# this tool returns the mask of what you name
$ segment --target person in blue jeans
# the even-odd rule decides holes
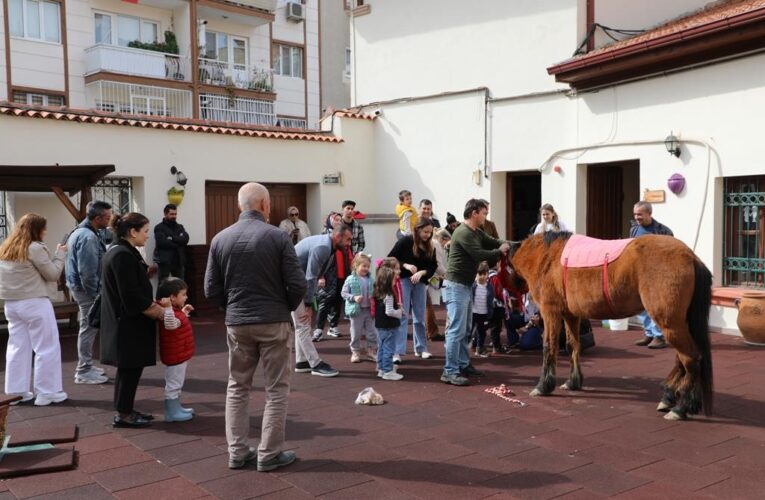
[[[406,354],[406,348],[410,310],[413,316],[414,346],[415,356],[427,359],[431,357],[428,347],[425,324],[428,281],[432,278],[438,266],[435,248],[431,242],[433,234],[433,221],[428,218],[421,218],[417,222],[411,234],[399,238],[387,257],[394,257],[399,261],[401,268],[400,278],[402,287],[402,308],[403,312],[400,329],[396,336],[396,349],[393,359],[394,363],[400,364],[402,355]]]
[[[644,201],[639,201],[634,205],[633,210],[634,222],[630,232],[630,237],[635,238],[649,234],[674,236],[672,231],[652,217],[652,207],[651,203]],[[635,345],[642,346],[646,346],[651,349],[660,349],[668,346],[661,330],[645,310],[638,314],[643,325],[645,334],[644,338],[636,342]]]
[[[460,386],[470,385],[466,377],[484,375],[470,364],[469,353],[470,332],[472,325],[472,286],[480,261],[496,262],[502,253],[509,253],[509,244],[493,238],[481,230],[488,213],[488,202],[480,199],[469,199],[463,212],[464,222],[454,230],[447,265],[447,279],[444,283],[443,295],[446,306],[449,325],[446,334],[446,359],[440,380],[445,383]]]
[[[393,357],[395,350],[395,339],[400,327],[400,321],[403,312],[400,306],[400,298],[394,285],[395,279],[399,271],[398,264],[394,262],[392,267],[379,267],[376,274],[374,289],[374,310],[375,324],[378,334],[378,345],[377,358],[378,376],[384,380],[393,381],[401,380],[404,376],[397,372],[396,367],[393,362]]]

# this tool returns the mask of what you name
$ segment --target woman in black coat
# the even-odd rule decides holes
[[[163,316],[163,309],[154,302],[151,284],[147,275],[147,265],[136,248],[144,246],[149,237],[149,220],[140,213],[129,213],[124,216],[115,215],[110,223],[118,242],[105,253],[102,264],[100,346],[102,363],[117,367],[114,398],[115,409],[118,413],[113,420],[114,427],[142,427],[148,425],[152,417],[134,410],[135,393],[144,367],[154,365],[156,361],[156,340],[157,320]]]

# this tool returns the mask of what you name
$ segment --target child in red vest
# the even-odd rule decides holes
[[[194,353],[195,346],[192,327],[187,315],[194,310],[193,306],[186,304],[188,286],[184,281],[178,278],[167,278],[160,283],[157,292],[158,303],[165,309],[164,317],[160,324],[160,356],[162,363],[166,365],[165,378],[165,422],[186,421],[192,419],[194,414],[193,409],[181,407],[180,396],[185,379],[187,363]]]

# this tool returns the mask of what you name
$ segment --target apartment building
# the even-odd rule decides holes
[[[92,109],[105,112],[182,119],[195,119],[249,125],[316,129],[321,112],[321,95],[319,0],[73,0],[3,0],[0,42],[0,100],[39,106],[68,106],[74,109]],[[344,53],[336,55],[342,61]]]

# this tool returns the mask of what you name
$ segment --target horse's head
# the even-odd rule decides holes
[[[519,293],[526,293],[528,290],[528,285],[521,275],[516,270],[512,263],[512,258],[521,246],[521,242],[510,241],[510,249],[507,255],[502,257],[502,272],[499,274],[504,288],[512,292]]]

